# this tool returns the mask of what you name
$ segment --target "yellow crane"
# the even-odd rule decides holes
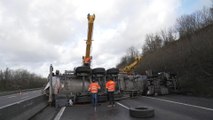
[[[135,60],[133,62],[121,69],[119,70],[122,72],[127,73],[131,73],[137,65],[141,62],[142,58],[142,56],[138,56],[140,57],[135,57]]]
[[[86,43],[86,52],[84,57],[83,55],[83,65],[86,66],[90,66],[91,62],[92,56],[90,56],[91,50],[92,40],[93,26],[95,18],[95,17],[94,13],[93,15],[88,14],[87,18],[88,20],[88,31]]]

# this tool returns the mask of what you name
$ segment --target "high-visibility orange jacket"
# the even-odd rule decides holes
[[[99,91],[97,90],[101,88],[100,87],[98,83],[91,83],[89,86],[88,91],[90,91],[92,93],[97,93]]]
[[[84,62],[85,60],[85,63],[90,63],[91,59],[90,57],[86,58],[85,58]]]
[[[108,91],[109,92],[114,92],[115,90],[116,84],[113,80],[109,80],[106,84],[106,88]]]

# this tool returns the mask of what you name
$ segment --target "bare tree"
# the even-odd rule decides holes
[[[193,33],[197,30],[207,26],[213,23],[212,11],[211,9],[203,8],[202,10],[195,12],[194,13],[190,15],[186,15],[182,16],[178,19],[177,20],[176,30],[179,32],[180,36],[181,37],[186,36]]]
[[[136,59],[134,58],[139,56],[139,52],[136,48],[132,46],[133,47],[130,47],[127,51],[126,55],[124,55],[121,59],[121,60],[119,64],[117,64],[117,68],[122,68],[129,64],[135,60]]]
[[[175,34],[173,30],[171,29],[167,30],[169,31],[163,30],[161,30],[160,35],[161,38],[163,42],[163,46],[165,46],[169,44],[170,43],[171,43],[177,39],[177,37],[173,34]]]
[[[116,67],[118,68],[122,68],[126,65],[128,64],[127,60],[128,62],[127,57],[126,55],[122,57],[120,61],[121,62],[117,64]]]
[[[0,90],[10,90],[23,89],[39,87],[42,87],[43,85],[46,81],[46,79],[41,77],[41,76],[36,75],[27,71],[27,70],[20,69],[16,70],[12,70],[8,68],[7,67],[5,71],[0,70]]]
[[[150,34],[146,36],[145,43],[143,47],[142,46],[143,55],[151,53],[162,47],[163,43],[162,45],[162,40],[160,36],[158,35]]]

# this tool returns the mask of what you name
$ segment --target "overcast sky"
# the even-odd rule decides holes
[[[54,69],[59,69],[62,73],[65,70],[72,70],[73,68],[82,64],[82,57],[85,54],[88,23],[87,18],[88,13],[95,14],[96,18],[94,24],[93,40],[91,54],[93,58],[92,67],[103,67],[108,68],[115,67],[129,47],[133,46],[140,50],[144,42],[145,35],[149,33],[155,33],[162,29],[168,28],[174,24],[179,16],[185,14],[189,14],[206,6],[207,7],[211,5],[211,0],[0,0],[0,69],[4,69],[8,67],[12,69],[26,69],[30,71],[43,76],[47,76],[50,64],[53,64]]]

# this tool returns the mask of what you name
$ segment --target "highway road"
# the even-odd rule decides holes
[[[146,118],[146,120],[213,120],[213,99],[200,98],[184,96],[176,95],[169,95],[167,96],[163,96],[151,97],[143,96],[132,99],[131,98],[119,101],[116,102],[116,106],[111,108],[107,108],[107,103],[101,103],[101,105],[97,107],[96,112],[94,109],[91,105],[92,104],[85,104],[75,105],[71,107],[66,107],[62,108],[56,112],[52,108],[48,107],[46,111],[40,113],[40,117],[37,116],[37,117],[32,120],[43,119],[41,116],[45,117],[45,119],[51,118],[52,120],[53,116],[61,120],[77,120],[75,119],[84,120],[138,120],[138,118],[136,118],[130,117],[128,108],[132,107],[145,106],[151,107],[155,109],[155,116],[152,118]],[[52,117],[48,117],[48,115],[50,116]]]
[[[37,90],[33,91],[21,92],[14,94],[2,96],[0,96],[0,109],[1,109],[8,106],[24,101],[38,96],[42,94],[41,91],[42,90]]]

